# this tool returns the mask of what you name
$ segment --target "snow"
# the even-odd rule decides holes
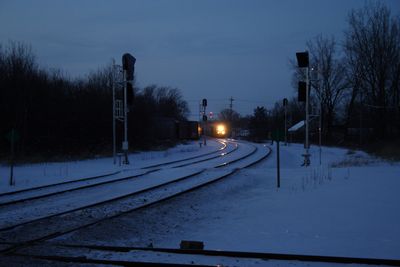
[[[302,145],[290,144],[288,147],[281,145],[281,189],[276,187],[276,156],[274,152],[269,159],[255,167],[241,171],[227,180],[173,200],[166,204],[140,213],[136,213],[68,237],[59,239],[67,243],[75,242],[79,243],[135,246],[147,246],[150,242],[156,247],[178,247],[181,240],[194,240],[203,241],[206,249],[228,250],[337,256],[400,259],[400,215],[398,211],[400,178],[400,165],[396,163],[389,163],[373,158],[362,152],[354,152],[338,148],[322,148],[322,166],[319,165],[318,147],[311,147],[311,167],[301,167],[303,149]],[[112,230],[116,228],[125,229],[121,235]],[[114,234],[105,236],[101,232]]]
[[[288,132],[294,132],[298,130],[302,127],[304,126],[305,122],[304,120],[303,120],[299,122],[294,125],[288,129]]]
[[[178,186],[174,186],[174,191],[169,191],[164,188],[163,193],[159,197],[170,194],[175,191],[179,192],[193,186],[213,180],[232,172],[232,169],[223,168],[215,169],[211,166],[219,166],[229,161],[234,160],[255,150],[255,146],[250,144],[242,143],[240,149],[236,150],[236,143],[231,143],[227,145],[228,150],[223,151],[224,157],[219,156],[221,152],[192,159],[188,162],[198,162],[194,165],[188,166],[187,161],[183,165],[182,162],[177,162],[162,169],[159,165],[154,173],[151,169],[143,170],[126,170],[111,177],[100,177],[101,183],[95,183],[98,179],[88,181],[97,185],[94,187],[85,188],[84,194],[81,190],[73,190],[57,195],[52,196],[50,200],[46,198],[33,199],[28,204],[25,202],[20,202],[11,206],[5,206],[0,209],[0,228],[4,228],[49,216],[75,210],[79,208],[91,206],[97,203],[102,203],[112,199],[117,199],[147,189],[147,188],[169,183],[173,181],[197,174],[196,179],[186,181]],[[0,195],[0,204],[15,200],[42,194],[52,193],[54,191],[58,192],[62,189],[70,188],[72,186],[86,187],[87,181],[81,181],[78,183],[57,185],[55,191],[53,187],[40,189],[39,191],[18,192],[18,198],[14,195]],[[237,167],[248,162],[248,160],[235,165]],[[103,183],[104,179],[113,181],[113,183]],[[115,213],[120,208],[114,205]],[[233,147],[235,153],[229,153]],[[153,199],[146,199],[147,203]],[[204,159],[213,159],[207,161]],[[200,155],[204,155],[203,151]]]
[[[288,147],[281,146],[281,189],[276,189],[276,172],[274,158],[257,168],[241,172],[240,177],[234,178],[239,184],[243,183],[244,188],[231,190],[217,190],[220,194],[213,194],[213,201],[208,203],[198,202],[199,208],[207,212],[209,218],[202,219],[193,224],[185,224],[184,236],[176,236],[180,239],[203,240],[209,249],[215,249],[268,252],[363,257],[400,258],[400,215],[398,211],[400,176],[400,166],[377,162],[373,165],[338,168],[332,168],[327,165],[308,168],[300,167],[302,146],[292,145]],[[323,160],[328,163],[336,163],[338,159],[347,157],[346,150],[336,149],[324,149]],[[160,245],[169,247],[179,240],[169,241],[175,236],[165,236]],[[312,162],[317,162],[317,149],[312,149]]]
[[[159,151],[143,152],[134,154],[130,154],[129,159],[131,165],[125,165],[113,164],[113,158],[104,158],[88,160],[50,163],[27,164],[14,167],[14,174],[15,186],[9,186],[10,167],[4,164],[0,166],[0,194],[24,189],[39,186],[67,181],[72,181],[78,179],[89,177],[116,173],[134,168],[141,168],[147,166],[180,159],[207,153],[221,149],[224,146],[219,142],[210,139],[207,145],[200,147],[195,141],[188,144],[182,144],[164,151]]]
[[[147,246],[150,242],[156,247],[177,248],[181,240],[194,240],[203,241],[206,249],[337,256],[400,259],[400,215],[398,203],[400,203],[400,164],[374,158],[364,152],[338,148],[322,147],[322,164],[319,166],[319,149],[315,146],[311,147],[311,167],[301,167],[304,146],[298,144],[280,145],[281,165],[281,188],[276,188],[276,143],[271,147],[274,151],[268,159],[251,168],[241,170],[229,178],[207,187],[170,200],[166,203],[116,218],[53,240],[57,243],[67,243],[130,246]],[[17,166],[21,169],[17,174],[17,182],[24,187],[40,184],[37,180],[43,170],[43,165]],[[110,159],[100,159],[96,161],[79,162],[66,164],[76,164],[83,173],[89,174],[113,171],[120,168],[109,163]],[[195,142],[187,146],[189,152],[183,152],[185,145],[169,150],[168,160],[205,152]],[[142,153],[133,155],[137,166],[146,166],[150,163],[166,161],[162,151],[151,155]],[[56,178],[56,173],[50,177],[58,180],[71,179],[73,168],[69,168],[70,175]],[[144,257],[157,259],[159,254],[146,253]],[[215,143],[206,149],[218,149],[221,144]],[[9,190],[5,182],[0,187],[2,192]],[[3,178],[7,170],[3,166],[0,170]],[[54,172],[61,166],[54,163]],[[332,266],[332,264],[319,264],[316,266]],[[279,266],[287,266],[280,261]],[[101,163],[108,162],[106,167]]]
[[[190,235],[178,238],[184,239],[203,240],[210,249],[219,249],[287,253],[365,257],[400,258],[400,215],[398,211],[400,176],[400,166],[381,163],[359,167],[332,168],[327,165],[308,168],[300,167],[302,147],[294,144],[289,147],[282,146],[281,156],[281,189],[276,189],[276,171],[273,157],[260,167],[241,172],[241,176],[234,179],[245,183],[246,189],[241,192],[237,190],[230,194],[215,194],[214,202],[205,204],[199,202],[199,206],[204,208],[212,219],[210,224],[207,220],[202,220],[184,231]],[[347,157],[346,150],[334,149],[324,149],[323,161],[337,164],[338,159]],[[317,149],[312,149],[312,162],[317,162]],[[170,246],[170,243],[164,241],[162,246]]]

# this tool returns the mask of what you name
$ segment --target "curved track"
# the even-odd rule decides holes
[[[222,145],[220,149],[206,153],[182,159],[160,163],[143,167],[139,169],[129,169],[113,172],[108,174],[91,177],[88,177],[64,182],[51,184],[27,189],[21,190],[0,194],[0,207],[18,203],[19,202],[27,201],[72,191],[122,181],[142,176],[152,172],[161,170],[161,167],[165,167],[170,165],[174,167],[181,167],[178,165],[173,165],[184,162],[189,162],[180,166],[190,165],[198,162],[202,162],[217,158],[233,152],[238,148],[227,142],[218,140]]]
[[[115,182],[99,184],[89,187],[85,187],[34,199],[27,201],[14,203],[0,207],[0,239],[3,243],[3,251],[9,251],[22,246],[68,233],[116,216],[160,202],[219,180],[256,163],[268,156],[270,152],[265,148],[246,143],[229,142],[234,145],[235,149],[217,156],[201,156],[180,161],[165,163],[164,168],[159,168],[163,165],[151,166],[142,174],[136,176],[134,180],[127,177]],[[182,161],[191,161],[183,164]]]

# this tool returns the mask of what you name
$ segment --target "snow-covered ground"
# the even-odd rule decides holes
[[[144,210],[122,216],[56,239],[52,242],[130,246],[147,246],[151,243],[155,247],[179,247],[180,240],[194,240],[203,241],[206,249],[211,249],[300,254],[377,258],[400,259],[400,164],[387,162],[372,157],[363,152],[344,149],[322,147],[322,165],[319,165],[318,146],[311,147],[311,167],[301,167],[303,146],[296,144],[281,147],[281,189],[276,187],[276,144],[269,158],[254,167],[242,170],[225,180]],[[184,153],[194,154],[202,152],[206,149],[218,149],[219,144],[200,149],[197,142],[172,149],[167,152],[155,152],[151,158],[147,152],[134,155],[137,166],[145,166],[150,162],[165,161],[180,157]],[[114,171],[120,167],[113,167],[111,159],[102,159],[94,163],[87,162],[68,163],[68,175],[63,174],[62,168],[55,163],[51,179],[72,179],[72,164],[77,164],[79,170],[88,174]],[[16,170],[16,182],[26,187],[38,184],[37,177],[43,177],[45,167],[46,177],[50,177],[50,169],[48,164],[24,167],[18,166]],[[6,167],[1,167],[0,172],[2,179],[0,186],[2,192],[8,191]],[[151,260],[151,253],[147,253],[141,260]]]
[[[89,160],[64,162],[34,164],[18,165],[14,168],[14,177],[15,185],[9,187],[10,167],[4,164],[0,166],[0,193],[9,192],[39,186],[90,177],[106,174],[111,174],[119,171],[126,170],[135,169],[151,165],[185,158],[215,151],[223,147],[221,143],[216,141],[210,140],[207,145],[200,147],[197,142],[191,142],[187,144],[182,144],[164,151],[155,151],[130,154],[129,159],[130,165],[119,165],[119,160],[117,157],[117,164],[114,164],[113,158],[102,158]]]
[[[288,147],[281,146],[281,188],[276,188],[276,157],[275,150],[269,159],[252,168],[241,171],[234,176],[203,189],[180,197],[142,212],[136,212],[59,239],[58,242],[136,246],[146,246],[151,243],[156,247],[178,247],[181,240],[193,240],[204,241],[206,249],[212,249],[337,256],[400,259],[400,215],[399,211],[400,195],[398,191],[400,187],[400,164],[381,161],[362,152],[336,148],[322,148],[322,166],[319,165],[318,147],[312,147],[312,165],[308,167],[301,167],[303,149],[302,145],[292,144]]]
[[[322,159],[325,164],[319,168],[317,149],[313,149],[313,166],[308,168],[300,167],[302,148],[296,144],[281,149],[281,189],[276,188],[275,156],[260,166],[244,171],[225,185],[221,184],[212,191],[206,192],[213,201],[197,201],[194,215],[197,219],[179,226],[179,233],[163,237],[159,246],[170,246],[182,239],[203,240],[208,248],[215,249],[251,251],[363,257],[391,258],[400,259],[400,193],[400,165],[377,162],[363,153],[348,154],[347,150],[330,148],[324,149]]]

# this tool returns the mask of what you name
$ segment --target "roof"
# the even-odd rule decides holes
[[[304,120],[303,120],[299,122],[294,125],[288,129],[288,132],[294,132],[298,130],[304,126],[305,122]]]

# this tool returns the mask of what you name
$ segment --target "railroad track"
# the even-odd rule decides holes
[[[0,207],[21,202],[40,198],[71,191],[95,186],[110,183],[121,181],[132,178],[138,177],[146,174],[152,171],[156,171],[160,170],[160,168],[179,163],[188,162],[187,165],[194,163],[209,160],[220,157],[233,152],[237,149],[237,145],[230,149],[228,146],[228,142],[218,140],[222,145],[219,149],[198,155],[172,161],[168,161],[143,167],[138,169],[126,169],[96,176],[83,178],[57,183],[50,184],[31,188],[15,191],[0,194]],[[150,169],[151,171],[146,171]]]
[[[167,163],[144,169],[144,173],[132,179],[128,179],[114,183],[101,184],[92,187],[68,191],[27,201],[14,203],[0,207],[0,216],[3,220],[0,227],[0,240],[2,253],[11,252],[19,248],[69,233],[117,216],[158,203],[222,179],[242,169],[257,163],[269,155],[270,150],[264,147],[260,148],[250,144],[242,143],[235,145],[235,149],[218,156],[212,156],[205,158],[199,157]],[[87,202],[80,200],[78,204],[74,201],[77,197],[86,198]],[[107,190],[116,194],[107,193],[108,198],[101,198]],[[59,205],[63,205],[64,209],[59,209]],[[32,207],[33,202],[39,203]]]
[[[76,186],[72,188],[70,183],[66,189],[64,183],[62,188],[58,185],[48,188],[43,193],[43,189],[35,190],[31,192],[26,192],[16,193],[11,200],[4,201],[0,207],[0,231],[8,230],[34,221],[71,212],[122,197],[129,196],[133,193],[140,191],[146,188],[169,182],[197,174],[199,170],[186,168],[180,172],[178,176],[172,176],[168,173],[174,172],[171,169],[177,167],[176,164],[180,164],[189,160],[189,163],[184,164],[185,166],[194,165],[223,157],[237,150],[237,144],[234,148],[217,155],[208,156],[214,152],[182,160],[153,165],[151,169],[147,167],[143,170],[139,170],[139,174],[130,175],[119,178],[111,177],[111,179],[104,181],[97,180],[93,183],[81,185],[81,181],[72,185]],[[157,180],[153,179],[149,181],[149,177],[152,172],[156,172],[160,175],[164,175],[166,179]],[[165,166],[170,165],[170,169],[166,169],[162,170],[161,165]],[[110,188],[117,191],[110,193]],[[132,192],[132,188],[137,189]],[[75,201],[80,199],[80,202]],[[34,208],[35,212],[31,211]],[[102,195],[105,190],[106,192]]]
[[[31,257],[43,260],[84,264],[98,264],[111,265],[134,266],[243,266],[287,266],[289,261],[304,262],[304,266],[313,266],[313,262],[319,267],[321,263],[330,264],[352,264],[373,265],[400,266],[400,260],[372,258],[346,257],[315,255],[246,252],[236,251],[206,250],[200,249],[196,250],[190,249],[160,248],[117,246],[86,245],[52,244],[40,244],[26,249],[21,249],[17,254],[24,257]],[[151,256],[151,261],[143,261],[139,262],[138,259],[146,259],[146,256]]]

